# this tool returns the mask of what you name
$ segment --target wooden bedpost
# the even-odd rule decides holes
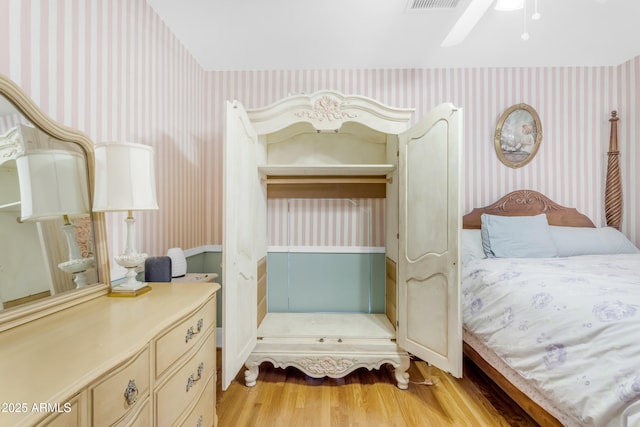
[[[605,210],[606,224],[619,230],[621,229],[622,217],[622,189],[619,162],[620,153],[618,149],[617,132],[617,123],[619,119],[617,116],[617,111],[611,111],[611,117],[609,120],[611,124],[606,180],[605,193]]]

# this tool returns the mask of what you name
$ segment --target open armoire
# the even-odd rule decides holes
[[[359,368],[378,369],[385,363],[393,366],[398,388],[407,389],[410,355],[414,355],[457,377],[462,376],[462,329],[459,289],[459,255],[461,220],[461,139],[462,111],[451,104],[441,104],[410,127],[412,109],[390,107],[364,96],[348,96],[332,91],[322,91],[312,94],[292,95],[266,107],[247,110],[237,101],[227,102],[223,174],[222,387],[225,391],[244,364],[246,385],[255,385],[260,364],[267,361],[280,368],[292,366],[315,378],[326,377],[340,378]],[[271,311],[268,302],[268,198],[384,198],[384,309],[380,313],[367,310],[344,312],[327,309],[317,312]]]

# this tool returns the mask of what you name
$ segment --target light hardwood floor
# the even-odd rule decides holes
[[[409,371],[411,383],[408,390],[397,389],[391,370],[384,368],[372,371],[361,369],[341,379],[313,379],[293,368],[277,369],[268,363],[261,364],[257,385],[251,388],[245,387],[243,379],[244,371],[240,372],[227,391],[221,392],[218,374],[217,411],[220,427],[262,426],[285,427],[293,426],[316,427],[381,427],[385,426],[410,427],[468,426],[475,427],[507,426],[530,427],[538,425],[490,382],[465,358],[464,378],[458,380],[419,360],[412,361]],[[434,379],[438,381],[435,386],[416,384],[427,379]]]

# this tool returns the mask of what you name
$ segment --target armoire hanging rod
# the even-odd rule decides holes
[[[264,180],[268,185],[289,184],[373,184],[392,183],[392,178],[378,177],[268,177]]]

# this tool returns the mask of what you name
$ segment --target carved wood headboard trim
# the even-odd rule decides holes
[[[463,229],[481,229],[481,217],[482,213],[505,216],[527,216],[545,213],[550,225],[563,226],[586,227],[595,227],[592,221],[586,216],[575,209],[562,206],[556,203],[544,195],[536,191],[530,190],[518,190],[507,194],[494,203],[488,206],[474,209],[463,217]]]

